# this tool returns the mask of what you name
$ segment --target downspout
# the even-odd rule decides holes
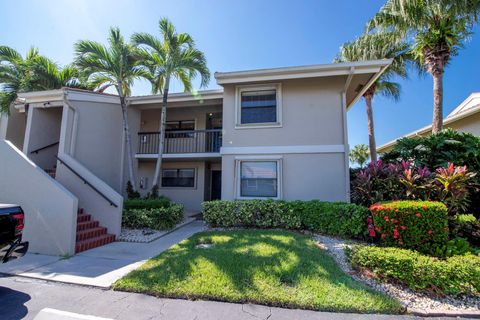
[[[76,107],[73,106],[68,99],[68,92],[64,91],[64,102],[67,107],[64,110],[64,115],[62,115],[62,120],[60,140],[59,149],[59,153],[61,152],[74,157],[74,153],[77,133],[78,123],[78,113]],[[70,142],[69,150],[66,150],[65,144],[67,136],[67,132],[68,118],[70,112],[73,112],[73,119],[71,131]]]
[[[355,71],[355,67],[351,67],[342,92],[341,91],[342,109],[343,132],[344,142],[344,151],[345,173],[345,178],[346,202],[350,203],[350,179],[349,156],[348,132],[347,123],[347,109],[346,94],[349,87]]]

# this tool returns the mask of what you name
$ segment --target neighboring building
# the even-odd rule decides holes
[[[473,93],[448,115],[444,118],[443,123],[444,128],[451,128],[458,131],[470,133],[480,137],[480,93]],[[431,134],[431,124],[401,137],[423,137]],[[377,148],[377,153],[385,153],[391,151],[395,145],[398,139],[398,138]]]
[[[223,89],[202,91],[195,94],[178,93],[169,95],[166,138],[161,178],[160,193],[185,206],[189,214],[200,212],[202,201],[214,199],[267,199],[349,201],[348,145],[346,112],[389,64],[389,60],[270,69],[214,74]],[[30,241],[32,251],[53,254],[72,254],[110,241],[120,233],[123,198],[128,177],[122,118],[117,96],[67,88],[59,90],[21,94],[21,104],[12,107],[10,117],[0,117],[0,201],[20,203],[27,211],[25,237]],[[129,123],[135,154],[135,165],[141,194],[150,191],[158,148],[161,95],[129,97]],[[83,208],[87,214],[77,215],[79,208]]]

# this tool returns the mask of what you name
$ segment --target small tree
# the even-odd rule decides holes
[[[109,48],[95,41],[81,40],[75,44],[76,58],[76,64],[81,71],[87,75],[90,86],[101,92],[105,91],[108,87],[114,87],[119,95],[123,121],[123,127],[125,134],[125,141],[127,149],[128,172],[133,191],[136,191],[136,179],[133,162],[133,152],[129,127],[127,105],[126,97],[130,95],[131,91],[131,87],[135,79],[146,77],[148,75],[143,68],[138,65],[138,55],[136,49],[130,44],[125,42],[118,28],[111,28],[108,40]]]
[[[349,157],[350,161],[354,163],[357,163],[360,167],[364,167],[364,166],[369,158],[369,149],[367,145],[363,144],[359,144],[350,150]]]
[[[163,39],[159,39],[147,33],[137,33],[132,36],[132,41],[138,46],[147,48],[142,51],[142,63],[148,72],[148,79],[152,85],[152,93],[162,93],[163,97],[160,120],[160,135],[158,147],[158,156],[155,169],[152,187],[156,187],[159,182],[165,138],[165,134],[167,106],[170,82],[174,78],[178,79],[183,85],[185,91],[191,91],[192,81],[197,74],[201,76],[201,87],[206,86],[210,78],[210,73],[206,64],[206,59],[203,53],[196,48],[194,41],[190,35],[186,33],[177,33],[172,23],[168,19],[164,18],[159,21],[159,28]]]

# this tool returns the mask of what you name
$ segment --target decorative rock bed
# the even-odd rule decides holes
[[[168,234],[177,229],[194,221],[194,218],[191,217],[186,219],[172,229],[168,230],[158,230],[146,228],[144,229],[134,229],[122,228],[121,233],[117,240],[118,241],[127,242],[144,243],[148,243],[158,239]]]
[[[372,278],[367,277],[357,272],[351,268],[345,255],[344,249],[350,245],[345,241],[317,234],[313,236],[320,248],[328,251],[338,264],[343,271],[351,275],[354,279],[363,283],[377,290],[385,293],[399,300],[407,309],[407,311],[421,315],[459,315],[480,317],[480,299],[473,297],[432,297],[422,293],[416,292],[397,284],[387,283],[382,283]]]

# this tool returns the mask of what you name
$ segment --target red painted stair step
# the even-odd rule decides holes
[[[115,241],[115,235],[111,234],[105,234],[100,236],[93,238],[77,242],[76,245],[75,251],[77,253],[91,249],[101,246],[105,245],[114,241]]]
[[[85,214],[81,213],[83,214],[78,214],[77,217],[77,223],[89,221],[91,220],[91,215],[87,214]]]
[[[107,233],[107,229],[103,227],[94,227],[96,228],[92,228],[77,232],[76,236],[76,240],[77,242],[82,241],[93,238],[103,235]]]
[[[77,232],[98,227],[99,227],[99,221],[94,221],[90,220],[92,221],[81,222],[77,223]]]

